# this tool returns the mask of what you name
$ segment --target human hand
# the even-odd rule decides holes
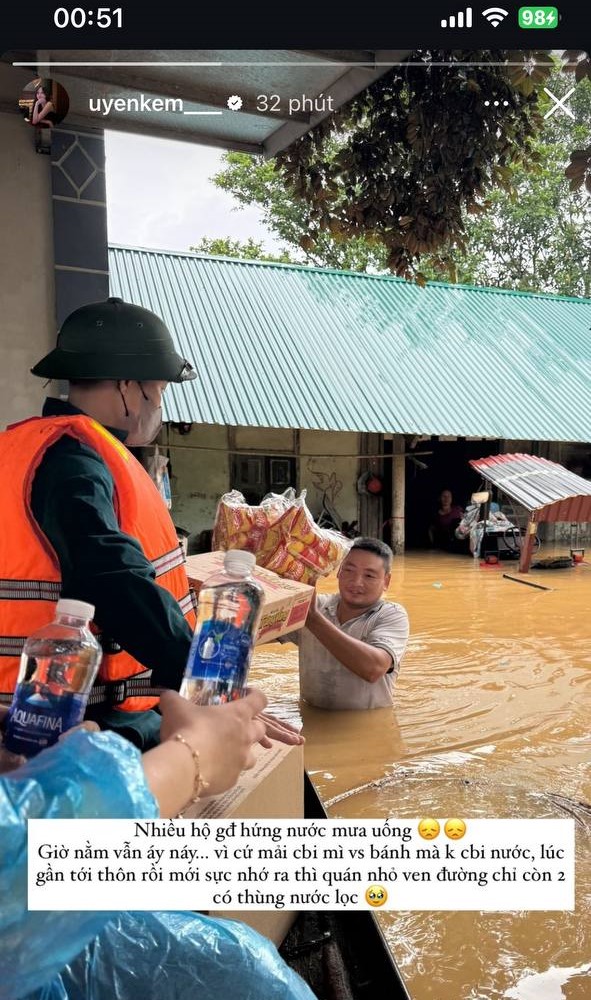
[[[207,795],[217,794],[231,788],[236,782],[242,770],[250,768],[255,764],[253,745],[265,737],[265,723],[258,717],[268,702],[263,693],[255,689],[248,689],[245,697],[223,705],[209,706],[197,706],[170,690],[163,692],[160,701],[160,710],[162,714],[161,743],[172,740],[178,732],[199,753],[201,778],[208,783]]]
[[[7,750],[0,744],[0,775],[17,769],[26,763],[26,758],[22,756],[13,753]]]
[[[318,608],[318,593],[315,585],[305,624],[308,628],[318,618],[321,613]]]
[[[90,732],[100,732],[100,726],[96,723],[92,721],[83,721],[83,722],[65,731],[58,739],[60,741],[67,739],[74,731],[83,730]]]
[[[6,773],[15,769],[26,763],[27,758],[23,756],[15,754],[5,749],[2,743],[2,732],[5,726],[9,710],[7,706],[0,706],[0,773]],[[67,739],[69,735],[77,730],[82,729],[93,732],[100,731],[100,727],[96,723],[89,721],[85,721],[80,724],[68,730],[59,737],[59,741]]]
[[[6,750],[2,744],[2,734],[8,714],[9,709],[5,706],[0,706],[0,774],[12,771],[19,767],[26,762],[26,758]]]
[[[305,739],[297,729],[289,723],[283,721],[268,713],[261,713],[258,717],[265,724],[265,735],[259,742],[266,750],[272,747],[272,740],[289,745],[299,745],[304,743]]]

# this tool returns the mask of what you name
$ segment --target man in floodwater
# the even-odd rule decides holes
[[[364,537],[355,540],[339,571],[338,577],[339,593],[334,595],[315,595],[304,630],[288,637],[299,646],[300,689],[302,697],[311,705],[325,709],[363,709],[388,707],[393,704],[394,685],[408,640],[409,626],[407,612],[401,605],[382,599],[389,585],[393,555],[392,550],[380,540]]]

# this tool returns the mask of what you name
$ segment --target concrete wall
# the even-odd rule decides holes
[[[270,453],[279,452],[286,454],[295,454],[295,447],[294,431],[290,429],[237,427],[232,429],[233,433],[233,440],[235,449],[246,452],[259,453],[266,450]]]
[[[218,499],[230,486],[230,448],[249,453],[292,453],[297,444],[297,431],[259,428],[231,428],[209,425],[194,425],[188,435],[182,435],[167,424],[160,435],[159,443],[164,454],[170,453],[171,467],[172,515],[176,524],[189,530],[192,536],[212,527]],[[358,435],[311,431],[299,431],[300,460],[297,489],[307,488],[309,506],[316,516],[320,511],[325,488],[341,517],[350,521],[358,518],[358,499],[356,488],[358,473]]]
[[[163,454],[170,454],[171,489],[172,497],[172,514],[175,524],[188,530],[193,534],[212,528],[218,500],[229,487],[228,431],[226,427],[194,424],[188,435],[182,435],[168,425],[164,427],[159,440]]]
[[[58,324],[74,307],[108,296],[107,248],[103,137],[100,131],[92,134],[57,128],[51,134],[51,155],[35,152],[36,133],[17,112],[0,111],[0,299],[3,319],[0,328],[0,427],[39,412],[45,395],[60,392],[57,383],[44,390],[43,381],[30,375],[30,368],[55,346]],[[9,67],[0,67],[0,107],[17,106],[19,77],[6,72]],[[20,80],[27,83],[32,74],[28,73]]]
[[[0,113],[0,284],[0,300],[2,304],[2,321],[0,325],[0,427],[39,412],[44,396],[43,381],[29,374],[30,368],[55,345],[56,329],[54,291],[52,203],[51,194],[51,157],[35,153],[34,132],[18,114]]]
[[[301,430],[299,436],[300,468],[300,488],[306,488],[308,505],[315,517],[321,510],[324,490],[343,520],[354,521],[359,517],[358,508],[357,480],[359,473],[359,437],[357,433],[332,432]]]

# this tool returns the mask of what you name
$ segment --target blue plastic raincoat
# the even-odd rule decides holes
[[[128,1000],[216,1000],[226,996],[241,1000],[315,1000],[308,986],[283,962],[272,943],[242,923],[183,913],[28,912],[27,905],[27,818],[158,818],[157,804],[146,785],[139,752],[117,734],[78,731],[7,775],[0,776],[0,999],[8,1000]]]

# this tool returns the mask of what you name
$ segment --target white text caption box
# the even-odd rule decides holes
[[[441,819],[441,831],[435,839],[425,840],[418,833],[419,820],[192,820],[29,820],[28,906],[30,910],[281,909],[469,910],[492,911],[574,909],[574,858],[575,836],[573,820],[534,820],[466,819],[466,834],[460,839],[448,839]],[[374,908],[365,894],[373,890]]]

